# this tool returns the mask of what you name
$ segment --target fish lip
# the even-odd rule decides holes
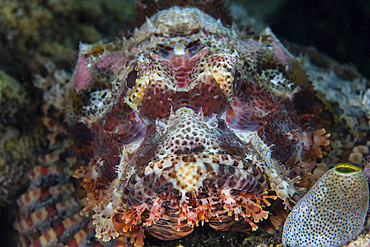
[[[258,194],[267,189],[267,183],[262,172],[244,160],[236,158],[228,154],[201,153],[197,154],[189,154],[173,155],[152,161],[130,178],[129,184],[130,190],[128,197],[131,205],[136,205],[136,204],[155,197],[161,193],[171,193],[181,196],[185,194],[189,196],[194,193],[207,192],[211,193],[211,191],[228,189],[235,191],[245,191],[251,193]]]

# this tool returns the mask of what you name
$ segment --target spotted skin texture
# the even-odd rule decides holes
[[[369,193],[368,182],[363,172],[358,167],[348,164],[339,164],[327,172],[297,204],[291,212],[285,222],[282,239],[284,246],[343,246],[358,236],[363,227],[368,209],[369,201]],[[321,198],[321,200],[316,200],[316,198]]]
[[[313,92],[298,59],[291,55],[268,28],[259,34],[250,35],[222,25],[219,21],[195,8],[173,8],[159,12],[148,20],[128,38],[111,43],[81,44],[78,61],[72,78],[68,85],[64,111],[69,134],[77,151],[78,160],[74,164],[80,166],[73,173],[77,181],[70,185],[70,173],[60,169],[56,162],[44,164],[46,171],[40,173],[40,178],[56,188],[41,185],[33,177],[30,189],[19,201],[22,213],[15,226],[20,232],[23,246],[38,242],[38,246],[53,245],[57,242],[64,245],[79,246],[131,243],[143,247],[145,234],[150,234],[159,239],[170,240],[181,238],[190,234],[195,226],[208,224],[215,229],[225,231],[256,231],[262,222],[278,228],[276,220],[281,211],[290,209],[302,195],[325,171],[325,165],[316,161],[323,156],[330,143],[326,131],[316,126]],[[43,209],[56,207],[57,203],[69,203],[74,205],[62,215],[62,207],[57,207],[53,215],[45,214],[32,218],[33,208],[32,203]],[[61,198],[50,190],[67,190]],[[51,194],[54,200],[43,200],[42,194]],[[40,227],[47,222],[53,222],[51,227]],[[38,234],[31,234],[30,229],[38,229]],[[268,223],[272,215],[276,221]],[[52,242],[50,235],[57,236]],[[271,206],[272,202],[281,206]]]

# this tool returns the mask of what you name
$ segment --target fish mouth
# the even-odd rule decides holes
[[[188,154],[176,155],[153,161],[140,171],[128,182],[130,189],[126,196],[129,207],[123,214],[118,214],[113,217],[113,221],[118,231],[129,231],[135,227],[134,223],[140,221],[143,227],[156,238],[169,240],[183,237],[191,233],[195,226],[209,222],[210,226],[219,230],[231,230],[242,231],[250,229],[255,230],[259,228],[254,224],[268,217],[268,212],[261,208],[270,205],[266,198],[276,199],[276,197],[267,195],[267,182],[263,173],[247,161],[235,159],[230,154],[217,154],[201,153],[199,154]]]
[[[225,189],[248,192],[249,193],[258,194],[265,190],[267,186],[264,174],[247,161],[235,159],[230,154],[218,154],[203,153],[199,154],[187,154],[175,155],[153,161],[131,178],[129,183],[130,191],[128,198],[129,205],[135,205],[149,198],[153,198],[158,194],[165,192],[181,197],[190,197],[195,194],[200,194],[208,192],[212,193],[214,189]]]
[[[122,233],[135,232],[143,228],[157,238],[167,240],[180,238],[192,232],[195,226],[209,222],[211,227],[221,230],[235,230],[258,229],[256,223],[268,217],[268,212],[261,208],[271,205],[266,199],[276,199],[276,196],[268,195],[268,182],[264,172],[257,161],[247,159],[253,150],[247,147],[247,143],[241,142],[235,134],[229,130],[223,120],[197,113],[188,109],[182,109],[172,114],[167,120],[158,121],[148,127],[146,136],[134,153],[127,167],[136,167],[125,171],[132,172],[128,178],[122,175],[120,198],[123,206],[122,210],[113,215],[112,220],[116,232]]]

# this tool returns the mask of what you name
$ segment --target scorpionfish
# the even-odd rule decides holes
[[[319,162],[329,146],[329,135],[320,125],[315,113],[313,88],[298,59],[288,52],[268,27],[258,34],[238,30],[235,26],[227,27],[211,16],[194,7],[173,7],[156,13],[129,37],[114,41],[80,45],[78,60],[72,78],[66,84],[64,112],[69,134],[78,152],[78,168],[73,172],[64,164],[69,162],[66,157],[54,161],[50,155],[29,173],[31,187],[19,200],[20,215],[15,225],[20,233],[21,245],[44,246],[97,246],[112,243],[118,245],[130,242],[137,246],[143,246],[146,233],[163,240],[179,239],[190,234],[196,226],[206,224],[220,231],[254,231],[264,222],[277,222],[270,219],[291,208],[325,171],[325,165]]]

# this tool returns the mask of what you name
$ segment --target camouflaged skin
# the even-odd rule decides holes
[[[291,55],[268,28],[258,35],[241,32],[234,27],[229,28],[196,8],[173,8],[159,12],[148,20],[129,37],[111,43],[81,44],[79,56],[72,80],[66,85],[63,106],[69,133],[79,154],[82,165],[72,175],[80,181],[69,186],[71,172],[58,168],[58,164],[51,162],[35,168],[40,178],[51,183],[39,184],[32,174],[32,185],[27,193],[20,198],[21,213],[15,225],[21,236],[21,245],[53,246],[57,245],[78,246],[132,243],[136,246],[143,246],[146,231],[158,239],[169,240],[183,237],[191,233],[195,227],[206,222],[213,228],[224,231],[237,231],[256,230],[261,222],[268,222],[272,216],[276,220],[270,223],[274,229],[283,208],[290,209],[303,194],[326,170],[325,165],[317,161],[325,155],[330,143],[326,131],[316,124],[313,91],[299,60]],[[50,191],[65,191],[62,196]],[[273,200],[281,206],[270,207]],[[52,200],[44,200],[44,193]]]

